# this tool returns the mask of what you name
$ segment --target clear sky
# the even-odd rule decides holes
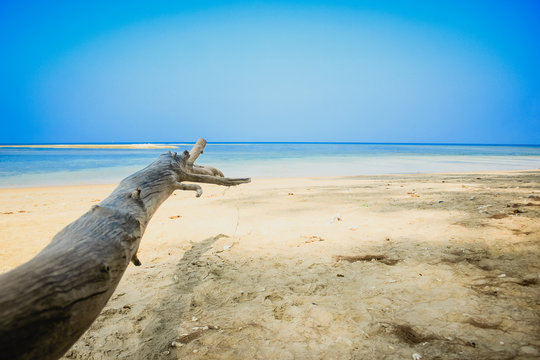
[[[19,1],[0,2],[0,143],[124,142],[193,141],[202,136],[211,141],[322,141],[540,144],[540,1],[451,1],[421,0],[399,1],[158,1]]]

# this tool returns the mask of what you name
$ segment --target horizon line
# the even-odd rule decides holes
[[[540,144],[523,144],[501,143],[478,143],[438,142],[356,142],[346,141],[342,142],[336,141],[206,141],[210,145],[231,144],[235,145],[248,144],[296,144],[303,145],[301,144],[323,145],[327,144],[358,145],[420,145],[465,146],[509,146],[532,147],[539,147]],[[191,145],[196,143],[196,141],[155,141],[145,142],[129,141],[127,142],[47,142],[25,143],[1,143],[0,147],[5,146],[17,146],[19,147],[39,145],[43,146],[50,145],[114,145],[143,144],[148,144]]]

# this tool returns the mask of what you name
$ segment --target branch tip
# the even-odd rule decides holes
[[[131,259],[131,262],[136,266],[141,266],[142,264],[138,258],[137,255],[138,254],[134,254]]]

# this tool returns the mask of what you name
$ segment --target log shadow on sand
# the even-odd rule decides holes
[[[177,333],[178,323],[169,321],[169,319],[181,319],[183,314],[189,306],[189,296],[197,285],[201,282],[203,275],[203,268],[197,266],[197,261],[209,250],[215,242],[226,235],[220,234],[204,240],[198,243],[192,243],[192,248],[184,253],[176,267],[176,272],[180,275],[178,282],[170,286],[170,290],[165,294],[160,304],[152,309],[152,313],[149,314],[150,322],[143,330],[140,334],[141,339],[139,348],[136,352],[136,359],[158,359],[163,356],[163,352],[168,350],[172,341],[177,337]]]

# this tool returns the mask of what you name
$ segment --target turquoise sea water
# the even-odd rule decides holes
[[[540,169],[540,146],[474,145],[389,144],[299,143],[209,143],[197,163],[211,165],[219,168],[229,177],[295,177],[422,173],[443,172],[465,172],[499,170]],[[16,187],[48,185],[115,183],[148,164],[168,149],[100,149],[0,148],[0,187]],[[183,144],[173,151],[179,152],[192,147],[188,144]]]

